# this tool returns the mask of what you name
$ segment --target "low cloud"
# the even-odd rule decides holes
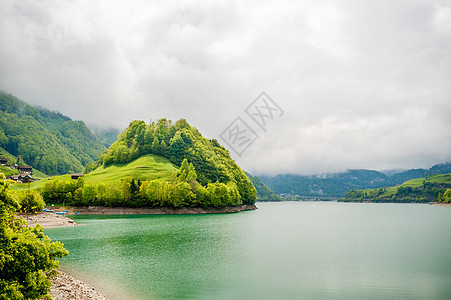
[[[42,2],[9,0],[0,7],[0,36],[4,42],[0,46],[0,88],[36,105],[47,107],[88,123],[123,128],[133,119],[153,120],[163,117],[174,119],[185,118],[209,138],[219,138],[220,133],[264,90],[285,110],[284,116],[270,124],[267,132],[259,132],[260,138],[240,157],[229,150],[240,166],[257,174],[296,173],[306,174],[343,170],[349,168],[371,168],[376,169],[426,167],[436,163],[451,160],[451,88],[448,81],[451,76],[451,4],[447,1],[381,1],[368,3],[355,0],[343,1],[272,1],[224,2],[186,1],[171,3],[164,1],[107,1]]]

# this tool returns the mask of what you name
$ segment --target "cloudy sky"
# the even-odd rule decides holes
[[[91,124],[124,128],[133,119],[152,120],[164,117],[174,119],[185,118],[208,138],[216,138],[223,144],[220,135],[238,116],[260,137],[240,155],[228,146],[233,157],[243,168],[257,174],[295,173],[306,174],[338,171],[353,168],[387,169],[398,168],[429,167],[436,163],[451,161],[451,0],[418,0],[262,1],[148,1],[144,0],[26,1],[5,0],[0,7],[0,89],[15,95],[33,105],[39,105]],[[268,121],[265,132],[245,113],[246,109],[263,90],[284,111]]]

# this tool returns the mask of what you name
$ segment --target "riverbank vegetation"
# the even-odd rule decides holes
[[[359,190],[351,190],[346,194],[346,198],[341,200],[347,202],[399,202],[404,203],[413,202],[417,203],[440,202],[446,203],[450,201],[451,191],[451,173],[444,174],[429,176],[423,178],[413,179],[395,187],[373,189]]]
[[[67,250],[63,248],[63,244],[59,242],[52,242],[48,237],[44,235],[42,227],[38,225],[33,228],[28,227],[24,221],[15,217],[15,213],[20,209],[20,204],[10,192],[8,188],[9,182],[4,180],[3,174],[0,174],[0,299],[41,299],[45,298],[50,299],[49,293],[51,285],[50,278],[55,275],[58,264],[57,258],[60,258],[68,254]]]
[[[215,182],[202,186],[197,180],[197,174],[194,166],[185,159],[178,171],[173,173],[173,177],[169,179],[161,178],[150,180],[141,180],[128,176],[119,181],[99,182],[87,183],[83,177],[76,180],[50,180],[45,183],[41,191],[44,199],[47,203],[62,203],[75,206],[88,206],[93,205],[97,206],[122,207],[207,207],[211,206],[216,207],[242,205],[243,201],[234,182],[223,183]]]

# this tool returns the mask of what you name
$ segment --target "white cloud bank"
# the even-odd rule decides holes
[[[426,167],[451,159],[451,1],[428,0],[362,1],[144,1],[20,1],[6,0],[0,7],[0,88],[33,104],[50,108],[86,122],[123,128],[133,119],[185,118],[209,138],[219,138],[220,133],[233,121],[260,92],[265,91],[286,111],[283,117],[270,124],[267,132],[258,131],[260,138],[240,157],[231,152],[241,166],[254,173],[298,173],[305,174],[356,168],[372,168],[376,169]]]

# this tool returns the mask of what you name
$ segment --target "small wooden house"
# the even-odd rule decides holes
[[[84,177],[84,174],[80,174],[74,173],[76,174],[71,174],[71,178],[75,180],[76,180],[81,177]]]
[[[27,174],[31,174],[32,172],[32,167],[30,166],[18,166],[17,168],[19,172]]]
[[[7,165],[7,159],[5,158],[0,158],[0,165],[5,166]]]
[[[21,174],[17,175],[12,175],[9,179],[17,182],[18,183],[29,183],[37,181],[37,179],[33,177],[29,174]]]

